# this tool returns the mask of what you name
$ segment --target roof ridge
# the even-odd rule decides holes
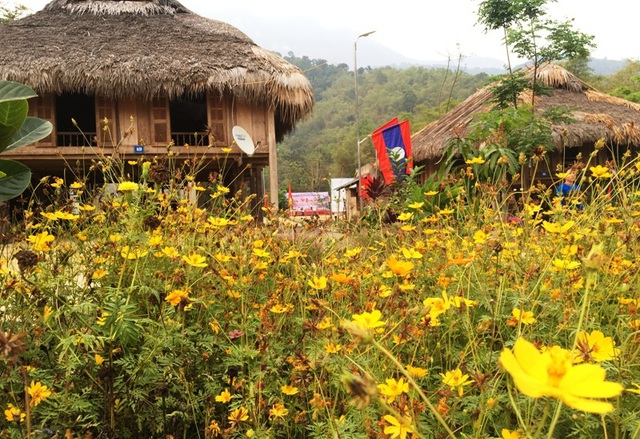
[[[129,14],[146,16],[151,15],[173,15],[177,13],[192,13],[189,10],[176,0],[54,0],[45,6],[44,11],[50,11],[63,10],[74,14],[113,15]]]

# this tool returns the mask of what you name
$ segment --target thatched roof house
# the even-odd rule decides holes
[[[569,156],[574,157],[583,149],[588,155],[596,141],[603,138],[610,144],[626,148],[640,146],[640,104],[635,103],[600,92],[560,66],[549,63],[538,68],[537,79],[543,86],[552,87],[549,95],[536,96],[535,107],[537,112],[560,106],[571,110],[571,116],[575,121],[568,124],[562,123],[553,127],[553,141],[559,152],[566,148]],[[486,86],[469,97],[440,119],[431,123],[412,137],[414,161],[418,164],[424,164],[433,171],[435,164],[450,139],[465,137],[475,116],[492,108],[490,86]],[[524,103],[531,104],[531,94],[524,93],[519,99]],[[530,79],[533,75],[533,69],[529,67],[526,73]],[[554,167],[560,160],[556,157],[551,159]]]
[[[43,98],[35,106],[52,107],[53,113],[42,110],[42,117],[56,119],[56,109],[65,103],[55,100],[65,94],[85,95],[95,99],[96,117],[99,121],[108,116],[119,124],[118,133],[122,134],[129,125],[130,115],[136,118],[133,144],[143,137],[149,148],[164,147],[172,138],[177,145],[183,144],[173,136],[174,129],[161,126],[162,121],[169,125],[169,108],[173,102],[195,100],[206,103],[205,123],[213,132],[212,146],[228,146],[232,144],[231,126],[242,125],[259,145],[254,161],[273,155],[275,160],[275,143],[312,111],[314,100],[310,83],[300,70],[277,55],[258,46],[245,34],[228,24],[196,15],[175,0],[54,0],[41,11],[16,21],[0,25],[0,40],[3,46],[0,56],[0,79],[16,81],[30,85]],[[47,146],[61,146],[54,136]],[[73,157],[72,149],[65,149],[64,153]]]

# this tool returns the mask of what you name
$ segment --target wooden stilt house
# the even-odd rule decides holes
[[[53,122],[54,130],[50,136],[34,145],[10,151],[4,157],[19,160],[31,168],[36,179],[46,175],[60,175],[68,165],[88,167],[95,154],[116,154],[125,161],[166,154],[169,147],[182,162],[202,156],[198,178],[204,180],[211,173],[219,172],[223,161],[229,185],[242,185],[260,196],[266,191],[262,172],[269,167],[268,191],[272,202],[277,204],[277,174],[276,143],[313,109],[314,99],[310,83],[300,70],[279,56],[256,45],[248,36],[228,24],[196,15],[175,0],[54,0],[41,11],[21,19],[0,25],[0,79],[23,83],[33,88],[40,96],[30,100],[30,114]],[[256,148],[254,155],[244,154],[234,142],[231,130],[239,125],[250,135]]]

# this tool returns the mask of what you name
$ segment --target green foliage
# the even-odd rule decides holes
[[[28,110],[28,99],[36,96],[35,92],[30,88],[24,85],[8,81],[0,81],[0,153],[30,144],[49,135],[52,129],[51,123],[40,119],[27,116]],[[31,175],[30,170],[25,166],[12,160],[0,160],[0,201],[6,201],[21,194],[29,184]]]
[[[19,4],[15,5],[11,7],[7,7],[3,5],[3,2],[0,2],[0,23],[11,21],[17,19],[26,14],[29,10],[26,6]]]
[[[326,64],[325,60],[310,60],[306,57],[298,58],[290,54],[286,59],[300,67],[311,81],[317,102],[311,118],[297,125],[295,130],[279,144],[279,178],[282,185],[291,181],[295,191],[309,191],[322,190],[326,187],[325,178],[354,176],[357,165],[353,71],[349,72],[345,65],[334,66]],[[486,82],[487,74],[474,75],[442,69],[414,67],[403,69],[385,68],[362,68],[359,74],[360,122],[361,138],[397,115],[410,120],[413,133],[440,117]],[[366,141],[361,145],[363,165],[375,161],[375,154],[371,142]]]

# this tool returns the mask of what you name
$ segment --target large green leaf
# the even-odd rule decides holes
[[[53,127],[51,123],[48,121],[33,117],[27,117],[23,125],[13,137],[10,144],[6,147],[6,151],[34,143],[48,136],[51,132]],[[0,152],[2,152],[1,147]]]
[[[21,194],[26,189],[30,182],[31,178],[31,172],[29,168],[17,161],[0,159],[0,202],[9,200]]]
[[[15,100],[0,102],[0,152],[5,149],[10,144],[13,137],[23,124],[26,119],[28,111],[28,104],[26,100],[22,99],[23,100]]]
[[[24,100],[38,96],[30,87],[16,82],[6,81],[0,81],[0,103],[4,102],[20,100]]]

